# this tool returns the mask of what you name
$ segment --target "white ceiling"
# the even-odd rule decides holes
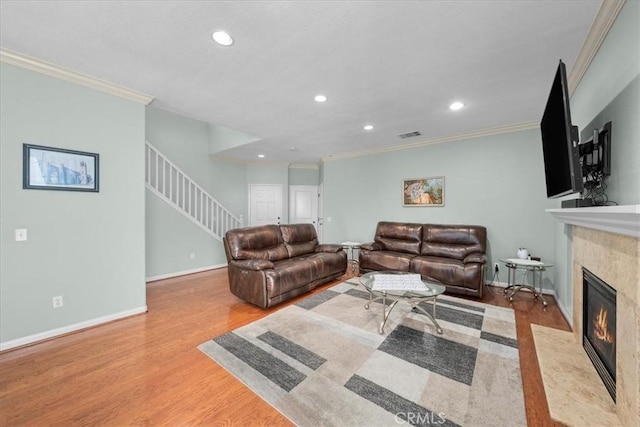
[[[317,164],[321,159],[538,120],[541,116],[559,58],[571,69],[600,6],[601,0],[355,1],[0,1],[0,46],[153,96],[154,106],[226,127],[261,139],[220,153],[224,157],[256,162],[258,154],[266,154],[265,161]],[[220,47],[211,40],[211,33],[219,28],[230,32],[236,41],[232,47]],[[455,113],[447,108],[454,99],[464,101],[467,107]],[[420,137],[400,139],[397,134],[419,130]],[[322,105],[312,100],[320,92],[329,99]],[[364,124],[376,126],[372,131],[363,131]]]

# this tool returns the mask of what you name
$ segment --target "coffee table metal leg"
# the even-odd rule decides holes
[[[438,334],[443,334],[443,330],[439,324],[436,319],[436,301],[434,300],[432,304],[433,304],[433,315],[425,310],[416,303],[413,303],[412,306],[428,317],[436,327],[436,330]]]
[[[387,310],[386,301],[387,297],[385,293],[375,296],[373,292],[369,292],[369,301],[364,305],[365,309],[369,309],[372,303],[376,301],[381,301],[383,318],[379,328],[379,333],[384,335],[384,327],[390,315],[397,303],[401,301],[408,302],[413,307],[429,318],[436,328],[437,334],[443,334],[443,330],[436,319],[436,298],[424,300],[425,299],[415,300],[410,298],[396,299],[391,298],[392,301]],[[432,313],[430,313],[418,305],[418,303],[432,301]]]
[[[542,302],[544,307],[547,307],[548,304],[544,297],[542,293],[542,273],[545,269],[538,269],[537,272],[538,276],[539,290],[538,294]],[[535,278],[535,272],[534,274],[534,280]]]
[[[391,303],[388,310],[386,308],[386,302],[384,296],[382,300],[383,319],[379,328],[379,333],[382,334],[384,333],[384,327],[394,307],[395,307],[399,300],[396,300]]]
[[[374,295],[371,291],[369,294],[369,301],[364,305],[365,309],[369,309],[371,304],[372,303],[379,300],[383,300],[383,305],[384,303],[385,296],[383,295],[377,296],[376,295],[374,299]]]

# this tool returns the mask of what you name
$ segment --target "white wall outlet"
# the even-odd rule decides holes
[[[59,308],[63,306],[63,296],[57,296],[53,297],[53,308]]]
[[[193,260],[194,260],[196,256],[195,252],[191,252],[190,255],[190,259]]]
[[[15,229],[15,241],[26,241],[27,239],[27,229]]]

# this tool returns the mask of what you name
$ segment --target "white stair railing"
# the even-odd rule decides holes
[[[146,187],[151,191],[221,242],[227,230],[243,226],[243,216],[236,217],[225,208],[189,177],[163,155],[160,151],[147,141],[145,150],[146,166]]]

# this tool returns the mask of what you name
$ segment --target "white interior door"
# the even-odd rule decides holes
[[[318,186],[289,186],[289,222],[293,224],[298,223],[312,223],[317,231],[318,207]]]
[[[249,184],[249,189],[249,220],[250,226],[254,226],[270,224],[280,224],[282,215],[282,185]]]

